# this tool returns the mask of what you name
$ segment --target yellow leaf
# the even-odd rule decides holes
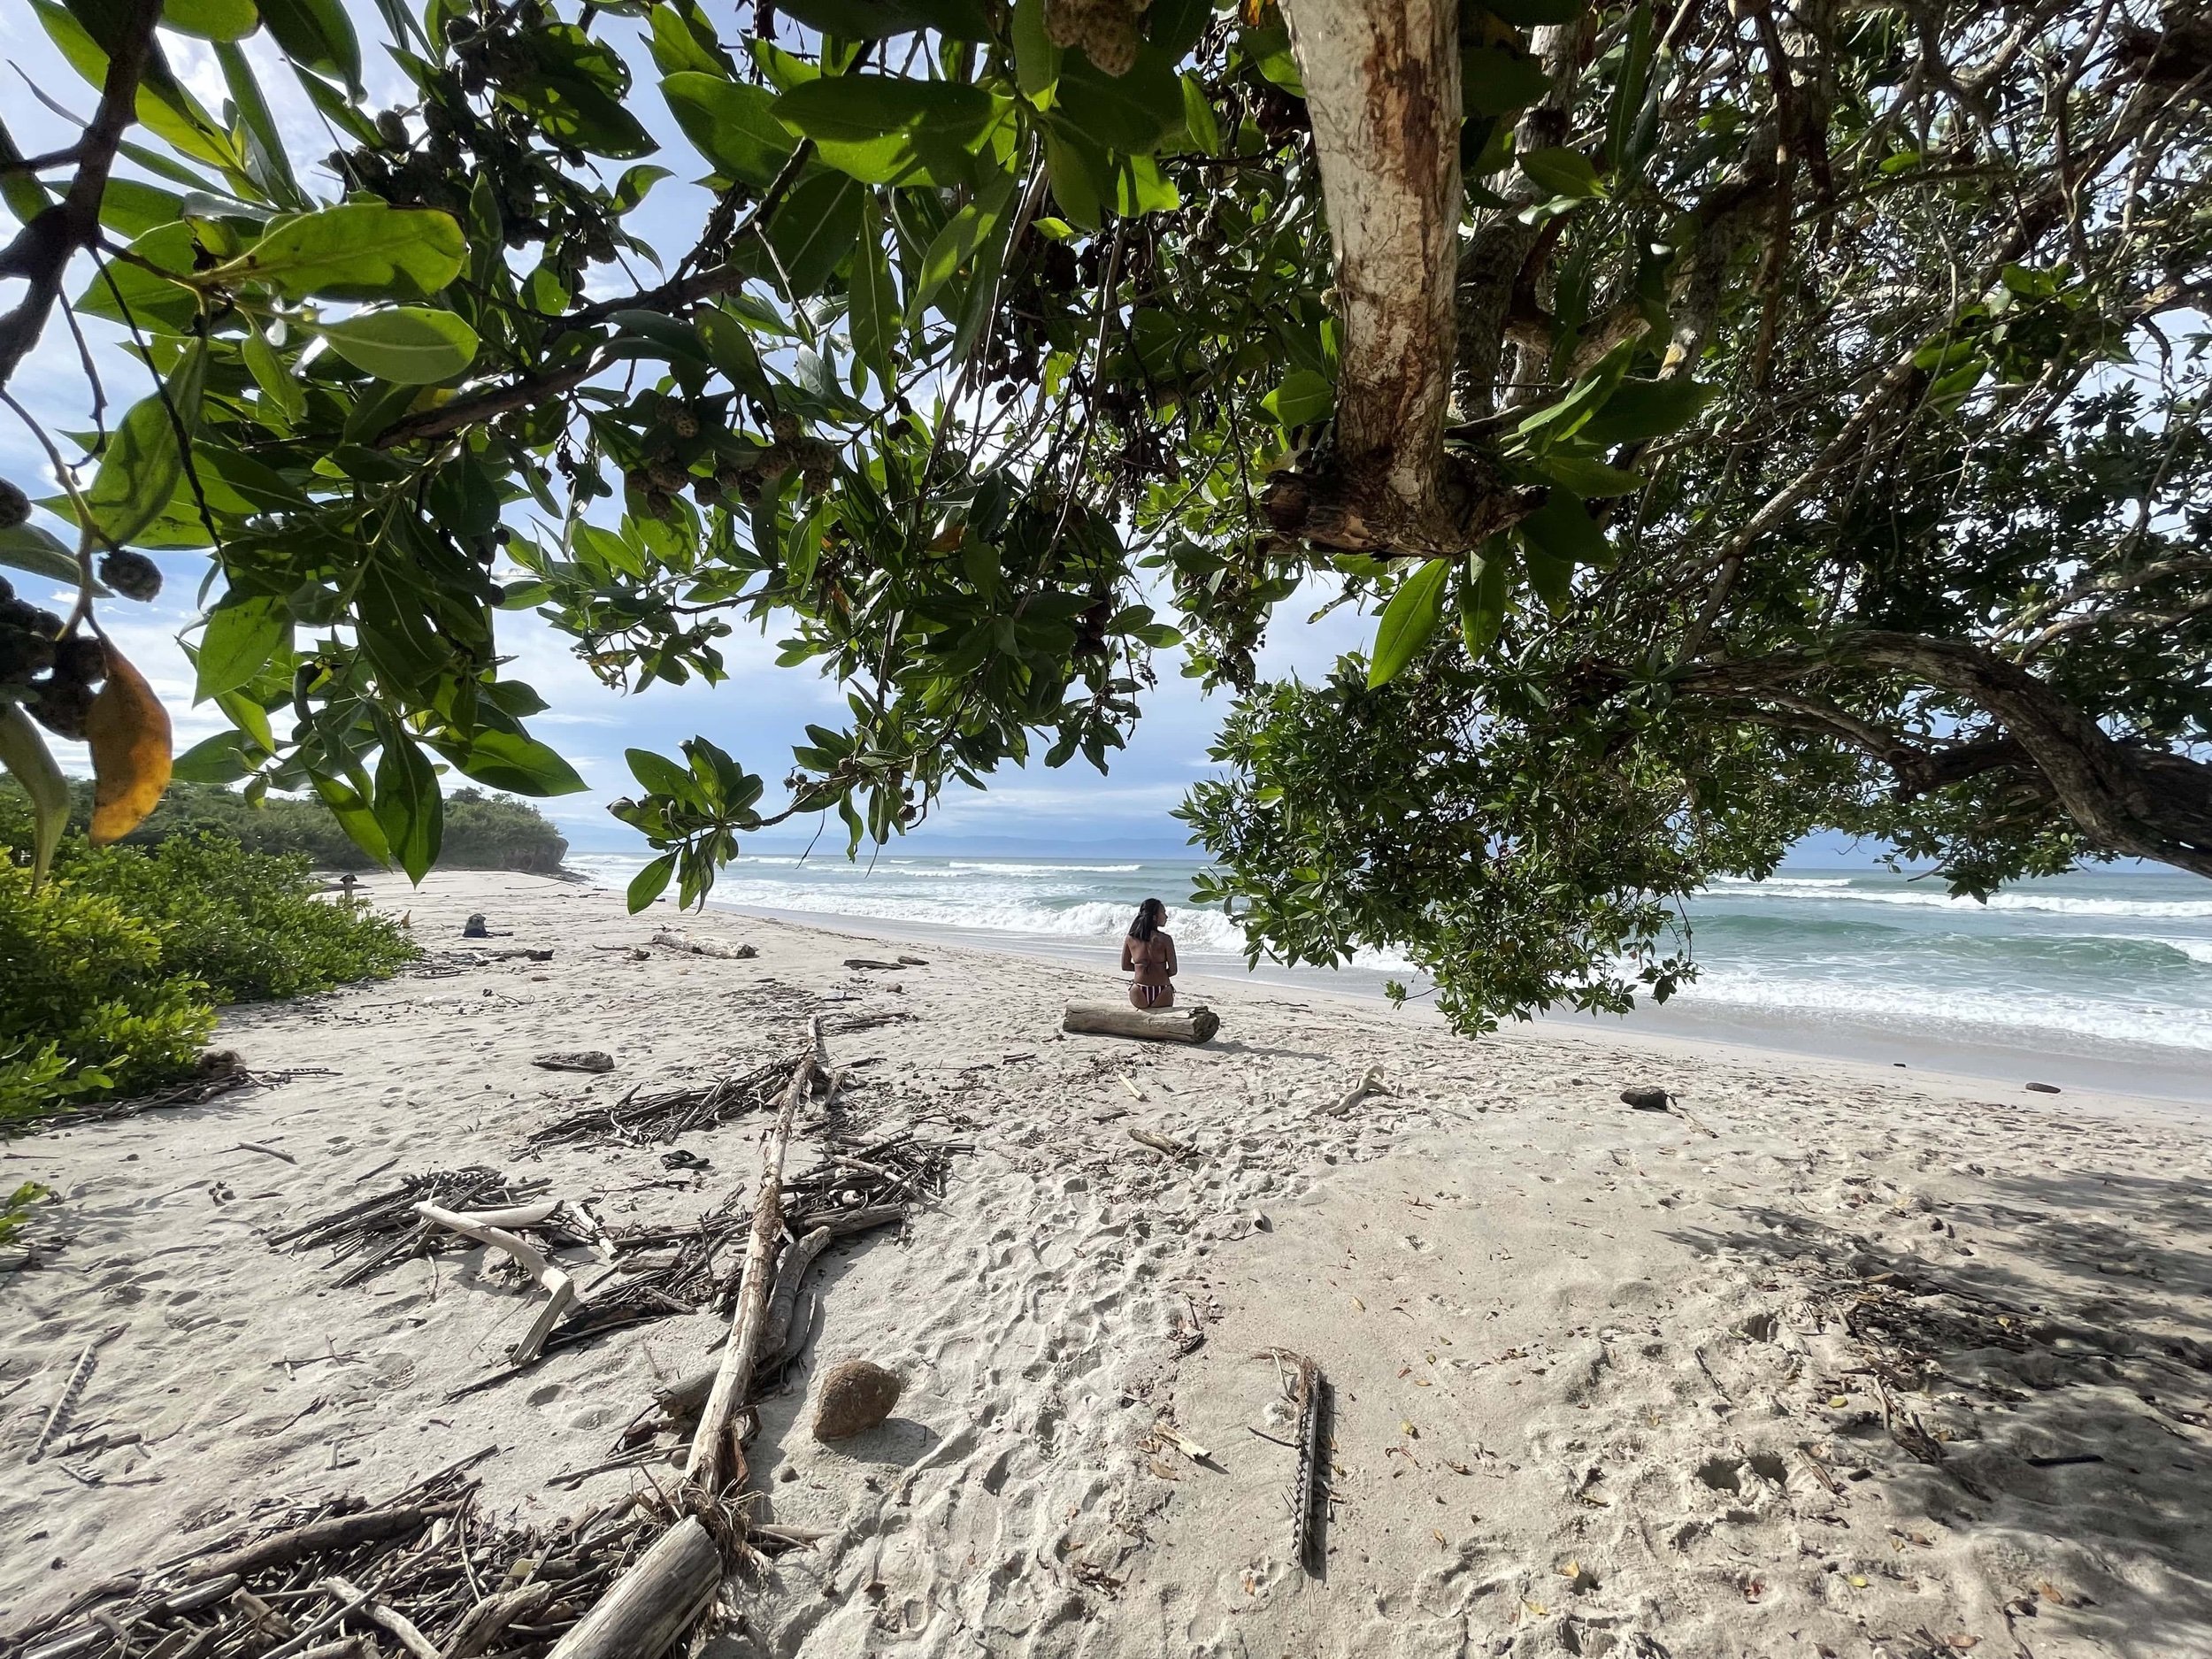
[[[1549,1610],[1544,1604],[1523,1596],[1521,1603],[1532,1617],[1548,1617]]]
[[[1842,1409],[1848,1406],[1847,1395],[1837,1394],[1830,1397],[1828,1403],[1831,1409]]]
[[[1870,1582],[1868,1578],[1863,1575],[1854,1573],[1848,1576],[1848,1582],[1855,1587],[1866,1588]]]
[[[1568,1561],[1555,1567],[1555,1571],[1560,1576],[1571,1580],[1579,1577],[1581,1571],[1578,1559]]]
[[[138,825],[158,803],[171,777],[171,728],[168,716],[145,680],[110,641],[106,645],[107,677],[87,714],[86,731],[96,776],[95,806],[88,838],[95,847],[114,842]]]

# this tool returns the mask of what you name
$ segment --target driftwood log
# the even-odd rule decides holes
[[[1191,1044],[1203,1043],[1213,1038],[1219,1029],[1219,1018],[1204,1004],[1141,1010],[1125,1002],[1075,1000],[1065,1006],[1062,1030],[1072,1033],[1097,1034]]]
[[[730,1341],[686,1462],[684,1478],[718,1496],[743,1470],[735,1418],[749,1393],[768,1314],[774,1266],[782,1229],[781,1178],[792,1127],[799,1105],[808,1098],[823,1057],[819,1016],[812,1020],[808,1049],[797,1065],[780,1104],[777,1123],[764,1148],[762,1177],[756,1201]]]
[[[671,1526],[554,1648],[549,1659],[654,1659],[667,1649],[704,1609],[719,1590],[723,1571],[721,1555],[711,1536],[695,1517],[687,1517]]]

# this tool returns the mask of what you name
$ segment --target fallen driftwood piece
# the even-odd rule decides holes
[[[228,1553],[203,1559],[185,1568],[181,1576],[186,1584],[227,1577],[242,1578],[268,1568],[291,1565],[309,1557],[409,1534],[455,1511],[452,1503],[378,1508],[322,1518],[273,1535]]]
[[[1123,1002],[1099,1001],[1074,1001],[1065,1004],[1062,1029],[1066,1033],[1119,1036],[1142,1040],[1196,1044],[1210,1041],[1219,1030],[1219,1018],[1205,1004],[1141,1010]]]
[[[25,1460],[27,1463],[35,1463],[43,1455],[55,1436],[66,1427],[77,1402],[96,1368],[99,1348],[123,1333],[127,1327],[117,1324],[84,1347],[75,1362],[61,1392],[49,1411],[39,1435]]]
[[[757,949],[749,943],[733,943],[711,938],[687,934],[675,930],[664,928],[656,932],[650,939],[653,944],[687,954],[724,960],[749,960],[757,957]]]
[[[531,1064],[541,1069],[600,1073],[611,1071],[616,1067],[613,1056],[603,1051],[554,1051],[534,1056]]]
[[[555,1647],[549,1659],[656,1659],[701,1615],[719,1590],[722,1576],[722,1555],[711,1537],[695,1517],[687,1516],[670,1527]]]
[[[422,1219],[506,1253],[549,1293],[549,1300],[522,1340],[511,1350],[511,1361],[517,1368],[532,1363],[539,1357],[549,1333],[575,1299],[572,1279],[527,1242],[493,1222],[493,1217],[519,1225],[534,1225],[548,1218],[558,1203],[549,1204],[541,1214],[535,1205],[525,1210],[495,1211],[481,1217],[454,1213],[426,1202],[413,1206]]]
[[[781,1225],[781,1178],[791,1132],[799,1104],[809,1096],[824,1056],[819,1017],[811,1021],[810,1037],[780,1103],[777,1123],[764,1148],[763,1165],[730,1340],[684,1466],[685,1479],[698,1483],[711,1496],[742,1479],[743,1461],[734,1419],[749,1391],[769,1307],[772,1263]]]
[[[1638,1110],[1660,1111],[1674,1116],[1709,1137],[1718,1138],[1718,1133],[1706,1125],[1686,1108],[1665,1088],[1654,1086],[1639,1086],[1624,1089],[1619,1097],[1623,1102]]]
[[[1130,1138],[1171,1158],[1179,1160],[1191,1155],[1194,1148],[1186,1143],[1166,1135],[1138,1126],[1130,1126],[1127,1131]]]
[[[1325,1567],[1325,1548],[1322,1534],[1328,1507],[1321,1485],[1327,1464],[1323,1450],[1329,1387],[1319,1366],[1309,1356],[1297,1357],[1296,1380],[1299,1411],[1296,1483],[1294,1503],[1294,1553],[1309,1576],[1320,1577]]]
[[[343,1578],[332,1574],[322,1580],[323,1586],[356,1611],[391,1634],[417,1659],[444,1659],[441,1653],[403,1614]]]
[[[1340,1116],[1349,1112],[1369,1096],[1376,1094],[1395,1097],[1399,1092],[1385,1081],[1382,1067],[1378,1064],[1370,1066],[1355,1087],[1332,1105],[1319,1109],[1318,1115]]]
[[[833,1240],[829,1227],[818,1225],[791,1243],[783,1252],[770,1299],[760,1348],[772,1366],[780,1366],[786,1360],[793,1317],[803,1280],[816,1259]]]

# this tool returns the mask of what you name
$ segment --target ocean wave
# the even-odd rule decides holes
[[[2212,1008],[2177,1006],[2058,994],[1880,980],[1870,977],[1806,978],[1709,964],[1678,1000],[1690,1010],[1736,1007],[1764,1014],[1783,1014],[1895,1030],[1902,1036],[1921,1037],[1938,1028],[1955,1041],[1984,1040],[2001,1046],[2030,1037],[2040,1043],[2058,1037],[2097,1047],[2118,1043],[2168,1049],[2212,1048]]]
[[[1019,862],[968,862],[955,859],[948,861],[948,868],[953,871],[1021,874],[1041,873],[1091,873],[1118,874],[1136,872],[1141,866],[1137,863],[1098,864]]]
[[[1753,898],[1782,901],[1860,903],[1974,913],[1988,911],[2145,919],[2212,918],[2212,900],[2158,900],[2011,891],[1994,894],[1985,905],[1971,897],[1934,891],[1853,887],[1843,878],[1832,882],[1804,878],[1777,879],[1765,882],[1732,882],[1709,887],[1701,896],[1709,901]]]

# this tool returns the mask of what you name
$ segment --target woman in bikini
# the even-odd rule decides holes
[[[1128,932],[1122,955],[1122,969],[1135,975],[1129,989],[1133,1006],[1141,1010],[1173,1006],[1174,992],[1171,980],[1179,967],[1172,936],[1160,930],[1166,913],[1164,903],[1156,898],[1145,900]]]

